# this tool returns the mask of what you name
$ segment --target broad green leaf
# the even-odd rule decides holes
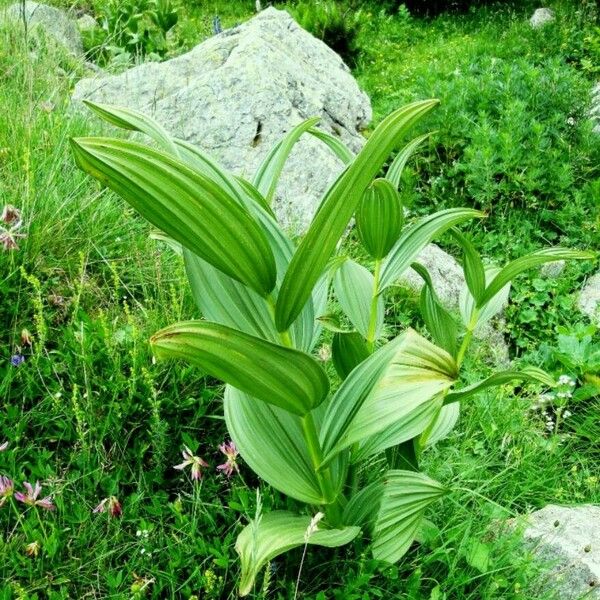
[[[333,280],[333,289],[342,309],[354,326],[365,338],[369,337],[369,331],[372,299],[375,292],[374,285],[374,278],[370,271],[361,265],[350,259],[346,259],[336,271]],[[384,318],[384,304],[383,299],[380,295],[377,299],[377,316],[373,333],[373,339],[377,339],[381,334]]]
[[[435,290],[429,273],[425,267],[418,263],[412,263],[411,267],[422,277],[425,283],[421,291],[420,304],[421,313],[425,322],[427,329],[431,335],[435,343],[455,357],[456,356],[458,337],[458,327],[454,318],[443,306],[439,300]]]
[[[472,209],[460,208],[441,210],[418,221],[410,227],[406,229],[390,252],[383,265],[379,289],[381,291],[393,284],[411,264],[427,244],[450,228],[468,219],[484,217],[484,213]]]
[[[276,281],[276,268],[273,254],[262,228],[242,206],[220,186],[174,157],[130,141],[99,138],[81,138],[72,140],[76,160],[80,168],[114,190],[149,221],[179,243],[231,277],[250,287],[262,295],[266,295],[272,291]]]
[[[518,275],[527,270],[541,265],[545,263],[561,260],[580,260],[593,259],[596,255],[591,252],[586,252],[560,248],[547,248],[532,253],[514,260],[501,269],[486,289],[484,293],[477,304],[477,307],[480,308],[493,298],[498,292]]]
[[[406,421],[413,437],[420,434],[431,421],[432,415],[426,419],[420,415],[422,411],[438,402],[439,395],[453,384],[456,378],[456,363],[448,353],[432,344],[410,328],[381,348],[354,369],[344,381],[329,403],[321,432],[321,438],[325,464],[338,453],[354,444],[368,439]]]
[[[446,493],[446,489],[440,484],[421,473],[399,470],[387,471],[384,477],[383,490],[379,511],[373,532],[373,555],[376,559],[392,563],[397,562],[409,549],[418,532],[427,508]]]
[[[379,480],[368,485],[352,496],[344,509],[343,520],[346,523],[367,529],[371,529],[377,517],[379,507],[384,490],[384,486],[383,481]]]
[[[280,343],[280,336],[276,329],[267,301],[253,290],[224,274],[208,263],[188,250],[184,250],[184,257],[186,270],[194,299],[201,313],[206,319],[266,340],[275,343]]]
[[[363,461],[372,456],[377,455],[386,450],[400,446],[405,443],[409,443],[423,433],[431,423],[443,405],[443,399],[441,394],[419,398],[416,393],[401,407],[396,416],[397,418],[383,429],[364,439],[360,444],[359,448],[352,453],[351,462],[356,463]]]
[[[429,100],[408,105],[396,111],[389,116],[377,127],[353,162],[340,175],[326,194],[316,214],[306,235],[297,249],[286,273],[278,296],[276,308],[276,325],[279,331],[286,331],[299,314],[310,295],[314,285],[321,275],[340,238],[345,230],[364,192],[383,165],[392,150],[398,146],[400,140],[415,123],[438,104],[438,100]]]
[[[397,191],[400,185],[402,174],[405,166],[409,159],[423,142],[431,136],[435,132],[429,132],[414,139],[398,152],[388,169],[385,177],[394,187]]]
[[[273,199],[277,185],[286,161],[293,148],[304,132],[310,131],[319,120],[318,116],[304,121],[297,125],[290,131],[286,134],[284,138],[277,143],[267,155],[259,167],[252,183],[265,198],[269,206]]]
[[[327,145],[337,157],[347,166],[354,158],[354,153],[348,149],[346,145],[338,138],[314,127],[308,130],[309,133]]]
[[[172,249],[177,255],[182,256],[184,250],[180,243],[177,242],[159,230],[150,231],[149,238],[163,243]]]
[[[228,385],[224,397],[224,413],[228,431],[240,452],[243,459],[256,474],[274,488],[290,497],[302,502],[315,505],[323,504],[325,500],[321,491],[305,441],[300,417],[250,396]]]
[[[365,192],[358,206],[355,217],[358,235],[364,247],[372,258],[381,259],[387,255],[398,239],[404,222],[403,210],[399,194],[392,184],[385,179],[376,179]]]
[[[321,403],[328,394],[329,383],[325,372],[313,358],[303,352],[278,345],[219,324],[202,321],[188,321],[169,326],[152,336],[151,345],[157,358],[175,358],[182,359],[201,368],[211,375],[261,400],[302,416]]]
[[[363,337],[358,332],[338,332],[333,336],[332,347],[332,358],[334,366],[338,375],[342,380],[346,378],[354,368],[369,357],[370,353]]]
[[[481,327],[492,318],[501,312],[508,302],[511,286],[510,281],[489,301],[479,310],[476,309],[476,304],[474,299],[466,284],[462,286],[459,296],[459,309],[464,326],[474,331]],[[485,268],[486,285],[488,285],[500,271],[499,267],[489,266]]]
[[[555,382],[547,373],[540,369],[533,367],[526,367],[520,370],[509,370],[496,373],[481,381],[455,391],[449,392],[445,399],[446,405],[462,400],[477,394],[485,389],[502,385],[514,380],[531,381],[537,381],[549,386],[554,386]]]
[[[419,441],[419,446],[424,447],[431,446],[445,438],[454,428],[460,415],[460,402],[453,402],[453,403],[442,406],[432,422],[428,427],[421,435]]]
[[[486,285],[486,279],[485,270],[479,254],[471,242],[457,230],[454,229],[450,232],[462,248],[464,253],[463,270],[465,278],[466,284],[471,294],[476,301],[483,296]]]
[[[345,527],[341,529],[328,529],[321,523],[317,524],[317,530],[310,534],[311,516],[301,516],[285,511],[274,511],[261,516],[259,522],[251,522],[238,536],[235,548],[240,557],[241,563],[241,575],[239,587],[239,595],[244,596],[251,592],[256,576],[265,564],[281,554],[295,548],[306,544],[323,546],[329,548],[342,546],[352,541],[360,532],[360,527]]]
[[[102,119],[115,126],[127,130],[140,132],[147,135],[152,139],[164,150],[172,155],[177,156],[178,152],[173,140],[167,131],[156,121],[150,117],[136,110],[124,107],[110,105],[106,104],[96,103],[89,100],[84,100],[83,103]]]

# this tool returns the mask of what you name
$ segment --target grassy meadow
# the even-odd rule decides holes
[[[51,496],[53,509],[25,505],[8,495],[0,505],[0,600],[172,598],[191,600],[236,598],[239,569],[234,545],[237,534],[256,513],[257,489],[265,509],[296,506],[264,483],[239,458],[239,473],[229,478],[216,468],[226,460],[218,446],[229,440],[222,414],[223,385],[181,362],[155,363],[147,343],[152,333],[174,321],[198,317],[179,255],[149,237],[150,227],[119,198],[75,168],[69,139],[110,130],[93,117],[74,113],[69,106],[69,92],[87,68],[46,36],[3,23],[0,27],[0,207],[15,205],[24,218],[17,249],[0,252],[0,471],[21,491],[24,482],[41,482],[40,498]],[[489,217],[469,230],[487,261],[501,264],[528,251],[551,245],[597,250],[600,224],[600,140],[587,116],[591,87],[600,74],[600,25],[592,3],[555,1],[556,22],[537,32],[527,24],[532,6],[494,5],[426,18],[366,1],[354,13],[356,53],[352,71],[372,99],[376,123],[395,108],[415,99],[439,97],[442,105],[423,125],[437,131],[403,174],[402,198],[416,216],[455,205],[484,209]],[[301,567],[302,548],[271,561],[250,599],[365,600],[395,598],[411,600],[549,599],[535,582],[543,569],[519,543],[518,531],[505,532],[504,521],[549,504],[600,503],[600,395],[593,382],[600,369],[600,335],[576,307],[576,294],[599,266],[593,260],[569,264],[556,280],[535,271],[515,282],[503,329],[512,359],[576,379],[577,386],[562,418],[535,408],[542,386],[531,384],[487,390],[465,404],[455,432],[423,455],[423,470],[453,490],[428,515],[432,529],[393,567],[374,560],[365,540],[335,550],[311,546]],[[177,55],[211,35],[215,14],[225,29],[252,16],[254,1],[180,3],[178,24],[167,35],[166,57]],[[395,288],[386,298],[387,316],[400,326],[423,327],[415,296]],[[465,362],[467,384],[489,374],[491,349],[480,343]],[[200,481],[192,479],[190,469],[176,470],[184,445],[207,463]],[[51,2],[93,13],[107,7],[101,0]],[[355,236],[349,235],[343,252],[358,255]],[[439,243],[452,253],[458,250],[450,237]],[[114,64],[104,57],[106,69],[123,69],[122,58]]]

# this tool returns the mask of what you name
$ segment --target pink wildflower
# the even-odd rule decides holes
[[[11,205],[5,205],[1,214],[0,219],[5,224],[18,227],[21,222],[21,211],[15,207]]]
[[[111,496],[104,499],[93,509],[93,513],[103,513],[108,510],[109,514],[113,517],[118,517],[122,515],[122,507],[118,499],[114,496]]]
[[[184,460],[181,464],[174,466],[175,469],[180,470],[184,470],[187,466],[191,466],[191,474],[192,480],[196,481],[201,479],[202,475],[201,469],[210,466],[202,458],[195,456],[187,446],[184,446],[182,453]]]
[[[5,476],[0,476],[0,508],[7,500],[13,493],[14,489],[14,485],[12,480]]]
[[[8,447],[10,442],[6,441],[1,444],[0,445],[0,452],[6,451]]]
[[[239,473],[239,467],[236,460],[239,453],[233,440],[220,445],[219,449],[227,458],[226,462],[217,466],[217,470],[221,471],[227,475],[227,477],[231,477],[234,471]]]
[[[38,496],[43,488],[37,480],[34,488],[30,483],[26,482],[23,484],[27,491],[26,495],[21,492],[15,492],[14,495],[15,499],[30,506],[38,506],[47,510],[54,510],[55,507],[50,496],[48,496],[38,500]]]

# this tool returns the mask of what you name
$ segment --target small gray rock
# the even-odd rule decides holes
[[[73,95],[74,103],[87,99],[134,108],[150,114],[172,133],[193,143],[216,158],[220,164],[235,173],[251,179],[262,159],[288,131],[303,120],[316,116],[320,117],[320,128],[340,138],[352,151],[357,152],[365,142],[361,132],[371,119],[370,101],[339,56],[322,42],[301,28],[287,12],[268,7],[246,23],[210,38],[182,56],[160,63],[146,63],[115,76],[82,79],[77,83]],[[281,224],[296,234],[306,230],[325,191],[343,169],[343,165],[326,146],[307,134],[296,146],[287,163],[276,194],[274,208]]]
[[[537,559],[543,563],[545,573],[537,584],[540,589],[536,597],[542,598],[555,597],[561,600],[591,600],[600,599],[600,507],[591,505],[568,507],[550,505],[533,513],[528,517],[524,537],[525,544],[532,548]]]
[[[535,28],[539,28],[544,26],[549,23],[555,20],[554,14],[552,10],[547,8],[537,8],[534,12],[530,19],[530,23],[531,27]]]
[[[580,311],[588,316],[593,323],[600,326],[600,273],[598,273],[588,279],[579,295],[578,304]]]
[[[98,27],[98,23],[94,17],[88,14],[84,14],[84,15],[80,17],[77,21],[77,25],[80,32],[87,32],[92,30]]]
[[[600,81],[592,88],[591,97],[591,106],[589,112],[590,117],[594,123],[593,132],[600,134]]]
[[[65,11],[40,3],[35,2],[28,0],[25,4],[25,17],[30,28],[41,27],[50,35],[74,54],[79,55],[83,54],[83,45],[81,35],[76,23]],[[21,3],[17,2],[7,8],[3,17],[12,21],[21,21],[23,16]]]
[[[566,265],[566,260],[561,260],[557,261],[546,263],[541,267],[540,272],[542,276],[552,279],[558,278],[562,273]]]

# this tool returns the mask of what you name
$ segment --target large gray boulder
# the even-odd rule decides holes
[[[544,598],[556,598],[562,600],[591,600],[600,599],[600,507],[589,505],[574,507],[565,507],[550,505],[531,514],[524,532],[525,543],[532,548],[537,559],[541,562],[544,569],[542,580],[538,582],[539,590],[535,597]]]
[[[359,87],[341,58],[326,45],[301,28],[287,12],[268,8],[247,22],[207,40],[182,56],[160,63],[145,63],[118,75],[83,79],[77,83],[72,97],[75,102],[87,99],[134,108],[150,114],[172,133],[199,146],[232,171],[251,179],[260,162],[277,141],[295,125],[308,118],[318,116],[323,130],[337,136],[355,152],[364,144],[361,131],[369,122],[372,114],[369,98]],[[291,155],[279,185],[274,207],[281,224],[299,234],[306,229],[324,192],[342,170],[343,165],[323,144],[310,136],[304,136]]]
[[[78,55],[83,54],[83,47],[82,38],[75,20],[70,17],[65,11],[40,3],[34,2],[29,0],[25,3],[24,10],[29,29],[39,27],[44,29],[46,33],[63,45],[71,52]],[[4,17],[5,18],[15,22],[22,21],[23,16],[22,11],[22,3],[16,2],[7,8]]]
[[[600,273],[597,273],[588,279],[580,293],[578,300],[578,305],[581,312],[588,316],[593,323],[600,326]]]
[[[554,14],[552,10],[547,8],[539,8],[535,10],[530,19],[530,23],[531,27],[536,28],[540,28],[555,20]]]

